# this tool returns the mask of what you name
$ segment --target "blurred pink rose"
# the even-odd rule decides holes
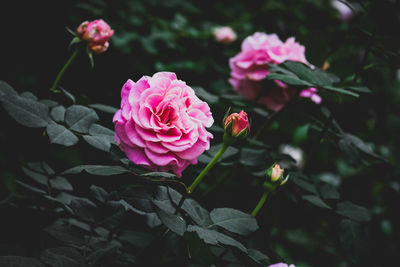
[[[250,100],[257,98],[263,89],[262,96],[258,98],[258,103],[264,105],[271,110],[278,111],[296,94],[296,90],[275,79],[276,86],[269,88],[262,88],[262,82],[269,73],[269,68],[268,64],[280,64],[287,60],[296,61],[309,64],[305,57],[305,47],[296,42],[293,36],[282,42],[276,34],[266,34],[261,32],[257,32],[252,35],[247,37],[243,42],[241,52],[229,60],[231,71],[231,76],[229,80],[235,91],[242,95],[245,99]]]
[[[339,14],[340,19],[347,21],[351,20],[354,15],[355,15],[353,11],[349,6],[342,2],[337,0],[332,0],[331,2],[332,6],[336,9]]]
[[[113,118],[115,126],[115,138],[116,142],[132,162],[155,171],[167,171],[172,170],[178,177],[182,177],[182,171],[191,164],[196,164],[198,156],[208,149],[210,140],[213,136],[205,129],[212,125],[214,121],[208,104],[200,100],[195,94],[194,90],[176,77],[175,73],[167,72],[157,72],[152,77],[144,76],[135,83],[129,79],[124,85],[121,92],[121,109],[117,111]]]
[[[250,126],[249,121],[247,115],[247,113],[242,110],[238,113],[234,113],[230,114],[225,120],[224,125],[225,129],[229,123],[232,122],[232,130],[230,134],[234,137],[236,137],[243,131],[247,129],[248,133],[250,130]]]
[[[77,28],[77,32],[80,37],[88,42],[88,45],[91,50],[97,53],[101,53],[107,50],[109,43],[108,41],[114,32],[107,23],[102,20],[103,19],[99,19],[90,22],[86,21],[81,23],[81,25]]]
[[[270,265],[267,267],[296,267],[296,266],[292,264],[288,266],[286,263],[278,263]]]
[[[214,35],[215,39],[219,42],[224,43],[230,43],[236,40],[237,37],[235,32],[233,31],[231,27],[225,26],[224,27],[220,27],[216,29],[215,28]]]

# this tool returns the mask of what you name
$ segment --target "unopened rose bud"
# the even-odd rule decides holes
[[[284,169],[281,169],[279,165],[278,164],[274,164],[276,165],[272,168],[271,181],[274,182],[275,182],[283,175]]]
[[[226,44],[231,43],[236,40],[237,37],[235,32],[233,31],[231,27],[225,26],[224,27],[220,27],[214,30],[214,36],[217,41]]]
[[[283,172],[284,174],[284,169],[281,168],[279,164],[274,164],[266,171],[267,181],[268,183],[269,181],[273,184],[282,185],[286,183],[289,177],[289,175],[287,175],[284,179]]]
[[[235,138],[243,138],[247,136],[250,131],[250,125],[248,120],[247,113],[242,110],[239,114],[237,113],[233,113],[226,117],[224,121],[224,128],[226,133],[231,136]]]
[[[93,51],[97,53],[101,53],[107,50],[109,45],[108,41],[114,33],[114,29],[113,31],[110,26],[102,19],[92,21],[85,21],[80,24],[76,31],[80,38],[88,42],[88,47]]]

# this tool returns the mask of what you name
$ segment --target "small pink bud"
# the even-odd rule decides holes
[[[231,123],[231,130],[230,134],[234,137],[238,137],[242,132],[246,131],[248,132],[243,134],[246,136],[250,130],[250,125],[248,120],[247,113],[242,110],[239,114],[237,113],[232,113],[225,119],[224,124],[225,131]]]
[[[272,167],[271,181],[274,182],[278,181],[279,178],[283,175],[284,169],[281,169],[279,164],[275,164],[273,168]]]
[[[86,21],[82,22],[80,26],[78,27],[76,31],[80,37],[82,39],[88,42],[88,45],[91,50],[97,53],[101,53],[107,50],[109,45],[108,41],[114,33],[114,29],[113,31],[110,26],[104,21],[100,19],[92,21]]]
[[[236,40],[237,37],[235,32],[233,31],[231,27],[225,26],[224,27],[220,27],[214,30],[214,36],[217,41],[226,44],[231,43]]]

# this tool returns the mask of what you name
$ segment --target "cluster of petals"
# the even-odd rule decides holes
[[[309,64],[305,56],[305,47],[295,41],[295,37],[290,37],[283,43],[276,34],[269,34],[257,32],[252,35],[247,37],[242,43],[241,50],[238,54],[230,59],[229,63],[231,70],[231,76],[229,80],[235,91],[242,95],[245,99],[250,100],[258,98],[257,102],[272,110],[277,111],[281,109],[296,93],[294,89],[279,81],[275,81],[275,87],[265,88],[260,97],[260,92],[263,86],[262,82],[270,72],[269,69],[269,64],[280,64],[287,60],[295,61]]]
[[[182,177],[182,171],[191,164],[196,164],[198,156],[209,149],[210,138],[214,137],[205,129],[212,125],[214,121],[208,104],[197,97],[193,89],[177,78],[174,72],[157,72],[152,77],[144,76],[135,83],[129,79],[122,88],[121,95],[121,108],[115,113],[113,120],[115,127],[115,141],[125,153],[129,159],[136,164],[141,165],[151,170],[164,172],[172,170],[178,177]]]
[[[107,50],[109,46],[109,42],[110,37],[114,34],[114,30],[112,30],[110,26],[102,19],[91,21],[83,21],[77,29],[77,32],[80,38],[88,42],[88,45],[91,50],[97,53],[101,53]]]
[[[214,31],[214,36],[217,41],[226,44],[231,43],[236,40],[237,36],[236,34],[231,27],[227,26],[223,26],[223,27],[216,28]]]

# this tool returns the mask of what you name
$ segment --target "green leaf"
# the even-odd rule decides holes
[[[69,169],[63,172],[63,174],[76,174],[81,172],[84,171],[88,172],[90,174],[104,176],[116,175],[130,172],[129,170],[121,166],[115,165],[117,166],[97,165],[81,165]]]
[[[333,209],[323,201],[320,197],[313,195],[305,195],[301,197],[303,198],[302,199],[309,201],[309,202],[318,207],[329,209]]]
[[[156,212],[160,219],[163,224],[172,231],[179,235],[179,236],[183,236],[183,235],[186,230],[186,223],[185,221],[181,216],[167,213],[160,209],[157,209],[157,212]]]
[[[184,237],[188,247],[188,251],[190,254],[192,260],[196,262],[205,266],[212,266],[212,262],[214,257],[210,250],[203,240],[200,239],[197,233],[193,232],[185,232]]]
[[[247,235],[255,231],[259,228],[256,219],[252,216],[248,214],[241,211],[230,208],[217,208],[210,211],[210,215],[213,225],[217,225],[231,232],[236,233],[242,235]]]
[[[258,250],[249,248],[248,251],[248,256],[252,258],[253,259],[258,262],[262,262],[263,264],[267,264],[267,263],[270,259],[269,257]]]
[[[96,136],[87,135],[83,136],[83,138],[87,143],[96,148],[103,151],[109,152],[111,148],[111,144],[110,140],[111,139],[106,136]]]
[[[336,209],[336,213],[354,220],[360,222],[366,222],[371,220],[371,215],[369,211],[369,210],[364,207],[360,206],[348,201],[344,201],[346,202],[341,202],[337,204]]]
[[[48,178],[47,176],[33,171],[29,169],[23,167],[22,170],[23,172],[35,181],[40,184],[47,186]]]
[[[25,126],[30,127],[38,128],[42,127],[46,127],[51,120],[49,114],[47,106],[41,103],[31,99],[18,96],[14,94],[7,94],[2,97],[1,100],[5,109],[11,117],[12,117],[19,123]]]
[[[100,119],[94,110],[80,105],[74,105],[67,108],[65,114],[65,120],[70,129],[81,133],[88,133],[91,125]]]
[[[46,266],[36,259],[35,258],[18,256],[0,256],[0,266],[5,267],[44,267]]]
[[[95,185],[91,185],[89,189],[90,189],[91,192],[93,197],[97,200],[103,203],[105,203],[107,200],[109,195],[108,194],[104,189],[100,187]]]
[[[195,89],[196,94],[199,98],[203,100],[209,104],[213,104],[218,103],[219,99],[220,98],[216,95],[212,94],[207,91],[202,87],[193,87],[194,91]]]
[[[221,244],[235,247],[243,251],[243,252],[247,252],[247,250],[241,243],[226,235],[213,230],[211,230],[197,226],[193,225],[189,225],[187,228],[188,233],[189,232],[195,232],[198,234],[199,238],[203,240],[204,242],[208,244],[215,245]]]
[[[359,97],[359,94],[353,92],[342,88],[331,86],[323,86],[324,89],[331,91],[340,93],[353,96],[355,97]]]
[[[66,108],[64,106],[60,105],[59,106],[53,107],[50,113],[50,115],[53,120],[57,122],[62,122],[64,121]]]
[[[208,226],[212,224],[212,221],[209,212],[193,199],[185,199],[185,200],[181,208],[188,214],[193,221],[199,225],[204,227]]]
[[[111,130],[101,125],[97,124],[93,124],[90,128],[89,130],[89,134],[91,135],[100,136],[108,136],[112,138],[113,141],[114,139],[114,131]]]
[[[62,125],[52,122],[47,126],[46,130],[47,134],[49,137],[50,143],[63,145],[66,146],[72,146],[76,144],[79,140],[77,136],[76,136],[69,130]]]
[[[318,86],[324,86],[328,85],[328,86],[332,84],[332,79],[323,71],[317,68],[313,69],[312,69],[304,63],[292,61],[284,61],[283,65],[297,75],[300,79],[311,83]]]
[[[93,202],[88,199],[84,198],[74,198],[76,199],[72,199],[69,205],[72,210],[73,210],[74,214],[85,221],[94,222],[96,221],[96,212],[97,207]]]
[[[61,90],[67,98],[69,98],[74,104],[76,101],[76,100],[74,96],[69,92],[65,89],[63,88],[61,88]]]
[[[7,82],[0,80],[0,98],[6,95],[16,95],[18,94]]]
[[[90,107],[100,111],[111,114],[115,114],[117,112],[118,108],[117,108],[110,106],[102,104],[92,104],[88,106]]]
[[[36,101],[39,99],[31,92],[27,91],[24,92],[23,91],[20,95],[20,97],[26,98],[29,99]]]
[[[318,188],[322,198],[327,199],[338,199],[340,198],[340,194],[339,193],[335,188],[335,187],[330,184],[328,184],[324,183],[324,184],[319,186]]]
[[[313,194],[318,195],[318,192],[314,184],[312,184],[308,182],[301,178],[302,176],[302,175],[297,173],[293,173],[293,175],[290,175],[290,181],[291,181],[304,190]]]
[[[264,149],[258,149],[254,148],[242,147],[240,151],[240,155],[239,162],[244,165],[247,166],[254,166],[265,165],[265,160],[266,150]]]
[[[56,176],[56,177],[49,180],[50,186],[55,189],[62,191],[71,191],[73,190],[73,186],[70,184],[66,178],[60,176]]]
[[[138,175],[144,177],[163,178],[173,179],[177,178],[175,174],[170,173],[166,172],[147,172],[149,173],[145,173]]]
[[[129,230],[123,230],[121,234],[119,236],[119,240],[126,242],[134,246],[139,248],[143,248],[147,247],[152,243],[155,238],[154,236],[149,233]]]
[[[62,220],[58,220],[52,225],[45,228],[44,231],[51,235],[53,237],[60,241],[64,244],[70,244],[80,246],[86,244],[85,238],[81,231],[74,227],[68,224],[65,224]]]
[[[35,187],[27,184],[17,180],[15,182],[26,189],[35,193],[41,194],[43,195],[48,194],[45,191]]]
[[[43,262],[53,267],[73,266],[78,267],[83,267],[85,262],[85,258],[81,255],[77,249],[69,247],[56,247],[58,248],[53,248],[47,249],[42,252],[40,257]]]
[[[373,92],[367,87],[363,86],[349,86],[344,88],[349,89],[350,89],[354,91],[365,93],[369,93]]]
[[[292,76],[290,76],[283,74],[273,73],[269,73],[266,78],[269,80],[279,80],[287,84],[292,85],[306,86],[310,87],[314,86],[314,85],[308,82]]]

